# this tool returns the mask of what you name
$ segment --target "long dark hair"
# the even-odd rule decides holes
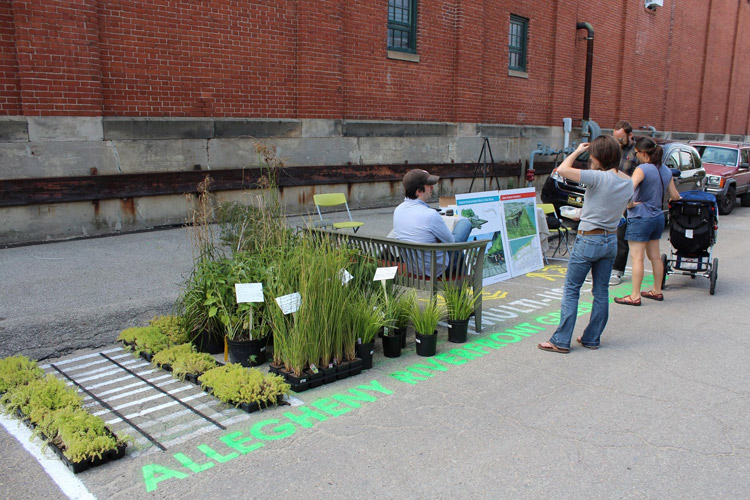
[[[663,152],[662,147],[649,137],[641,137],[635,141],[635,148],[639,151],[645,153],[649,158],[650,162],[658,167],[662,164]]]

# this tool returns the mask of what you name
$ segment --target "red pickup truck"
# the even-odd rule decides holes
[[[750,206],[750,143],[724,142],[690,141],[690,145],[696,148],[701,156],[707,177],[706,191],[715,195],[719,206],[719,214],[726,215],[731,213],[735,206],[738,195],[743,206]]]

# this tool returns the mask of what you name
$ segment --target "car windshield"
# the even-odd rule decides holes
[[[738,151],[737,150],[720,147],[708,146],[696,146],[696,149],[699,151],[702,161],[727,166],[737,166]]]

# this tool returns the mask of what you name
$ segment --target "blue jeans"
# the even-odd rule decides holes
[[[586,346],[599,346],[601,335],[608,321],[608,313],[609,297],[608,293],[609,279],[617,250],[617,235],[613,234],[599,235],[577,236],[571,253],[566,275],[562,302],[560,323],[556,331],[549,341],[560,348],[569,348],[576,321],[580,291],[582,284],[590,269],[593,277],[593,292],[594,300],[589,323],[582,336],[582,343]]]

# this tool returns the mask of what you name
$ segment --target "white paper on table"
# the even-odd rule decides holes
[[[275,299],[277,303],[282,310],[283,314],[288,314],[293,313],[298,311],[301,305],[301,296],[299,292],[295,292],[284,296],[278,297]]]
[[[258,302],[264,302],[264,297],[262,289],[262,283],[235,283],[236,301],[237,303]]]
[[[398,269],[397,265],[392,267],[378,267],[376,270],[375,275],[373,280],[376,281],[387,280],[394,279]]]
[[[341,279],[342,284],[345,285],[354,278],[353,277],[346,269],[341,269],[339,273],[339,275]]]

